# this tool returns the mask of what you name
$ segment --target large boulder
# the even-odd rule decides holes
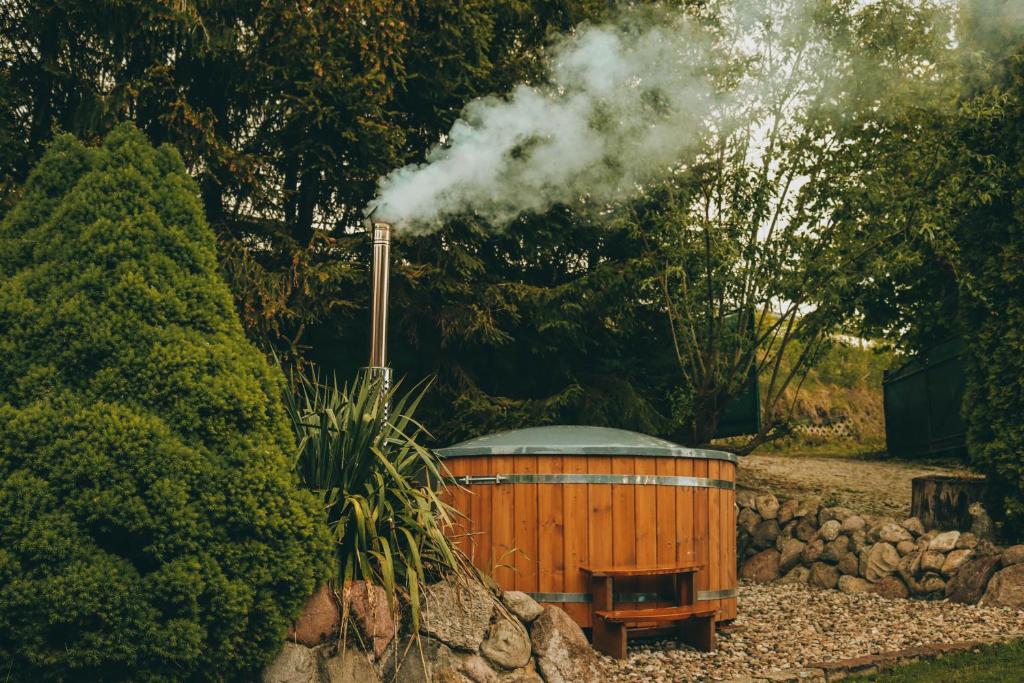
[[[317,652],[313,649],[297,643],[286,642],[281,650],[272,662],[263,670],[261,678],[262,683],[319,683],[319,669]]]
[[[1006,548],[1001,555],[1002,566],[1007,567],[1018,564],[1024,564],[1024,545],[1016,545]]]
[[[530,659],[531,653],[531,644],[527,632],[518,621],[500,617],[492,624],[487,637],[483,642],[480,648],[480,653],[489,660],[506,670],[513,670],[526,666]]]
[[[816,562],[811,567],[808,582],[811,586],[827,589],[835,588],[839,580],[839,571],[834,566],[821,562]]]
[[[936,594],[945,589],[946,581],[940,575],[929,572],[922,577],[916,584],[917,592],[924,595]]]
[[[960,536],[960,531],[947,531],[937,535],[929,542],[928,549],[934,551],[945,553],[955,549]]]
[[[757,583],[768,583],[779,578],[780,572],[780,553],[772,548],[755,554],[744,563],[740,573],[741,578]]]
[[[530,596],[524,592],[518,591],[505,591],[502,595],[502,601],[505,607],[515,616],[521,621],[526,624],[531,623],[543,613],[544,608]]]
[[[811,541],[817,535],[818,525],[815,517],[809,515],[800,518],[793,532],[794,537],[802,541],[807,542]]]
[[[742,508],[739,512],[737,518],[737,524],[739,528],[752,535],[758,525],[762,520],[755,510],[748,508]]]
[[[876,582],[871,590],[871,592],[890,599],[905,598],[909,597],[909,590],[903,581],[897,576],[890,575],[883,577]]]
[[[376,683],[380,680],[379,675],[370,661],[367,654],[353,647],[341,647],[338,653],[333,656],[324,658],[321,666],[325,683]]]
[[[848,508],[839,506],[821,508],[818,517],[819,525],[823,525],[830,521],[838,521],[840,524],[845,520],[855,514],[854,511]]]
[[[801,559],[802,563],[809,566],[820,559],[824,551],[825,543],[823,539],[819,538],[815,538],[808,542],[803,549],[801,555]]]
[[[821,560],[832,563],[837,563],[845,556],[851,554],[848,537],[844,536],[840,536],[829,542],[826,543],[821,554]]]
[[[838,587],[841,592],[848,594],[853,594],[866,593],[870,591],[874,585],[865,579],[853,576],[845,575],[839,578],[838,583]]]
[[[495,606],[494,599],[484,586],[474,581],[449,582],[445,581],[426,586],[423,591],[420,618],[420,633],[432,637],[454,649],[476,652],[487,634]]]
[[[946,597],[952,602],[967,604],[975,604],[981,599],[985,592],[990,580],[999,567],[1000,561],[999,556],[989,556],[971,558],[963,563],[947,584],[945,589]]]
[[[852,551],[841,557],[836,565],[841,574],[855,576],[859,573],[859,561],[857,556]]]
[[[564,611],[556,607],[547,607],[531,626],[531,642],[537,665],[546,683],[599,683],[605,680],[598,663],[597,654],[593,651],[581,629]]]
[[[786,573],[800,562],[801,555],[806,543],[794,538],[792,538],[784,541],[780,552],[779,571],[782,573]]]
[[[756,526],[752,535],[752,540],[755,547],[760,550],[774,547],[776,539],[779,535],[779,525],[775,519],[765,519]]]
[[[778,500],[772,493],[765,493],[755,497],[755,508],[758,514],[765,520],[776,518],[780,505]]]
[[[833,541],[839,536],[842,524],[837,520],[833,519],[827,521],[820,526],[818,532],[818,536],[827,542]]]
[[[846,534],[865,529],[866,525],[865,519],[859,515],[852,515],[846,518],[842,523],[841,528],[842,533]]]
[[[895,545],[903,541],[913,541],[913,536],[907,529],[893,522],[888,522],[875,529],[871,530],[870,535],[881,541]]]
[[[797,517],[797,512],[801,507],[800,501],[796,499],[789,499],[781,503],[777,513],[777,519],[780,524],[785,524],[793,520]]]
[[[389,605],[386,592],[382,587],[373,585],[365,581],[354,581],[346,586],[343,592],[343,604],[344,610],[370,644],[375,656],[380,658],[399,630],[397,620]]]
[[[920,563],[920,567],[921,571],[940,572],[946,560],[944,553],[928,550],[921,554]]]
[[[860,553],[865,548],[869,545],[867,538],[867,534],[865,530],[861,529],[849,533],[848,536],[850,539],[851,550],[856,553]]]
[[[903,528],[910,532],[914,537],[918,537],[924,534],[925,532],[923,525],[919,518],[915,517],[911,517],[902,521],[900,524]]]
[[[966,549],[959,549],[951,552],[947,555],[940,571],[943,576],[949,577],[953,575],[971,556],[974,550]]]
[[[755,507],[756,503],[757,494],[755,491],[748,489],[741,488],[736,490],[736,505],[743,509],[751,509]]]
[[[980,602],[982,606],[1007,607],[1019,609],[1024,609],[1024,564],[1015,564],[996,572],[989,582],[988,587]]]
[[[795,584],[803,585],[808,583],[810,573],[810,569],[802,565],[795,566],[780,579],[777,582],[782,585]]]
[[[288,639],[309,647],[314,647],[322,642],[332,638],[338,633],[340,626],[340,613],[333,590],[324,583],[310,598],[305,605],[297,621],[290,627],[287,635]]]
[[[883,542],[877,542],[866,552],[866,561],[863,574],[866,579],[874,583],[891,574],[897,569],[900,559],[899,553],[891,544]]]
[[[384,680],[395,683],[471,683],[461,672],[463,661],[453,650],[440,641],[427,637],[415,638],[408,636],[395,643],[396,651],[394,658],[389,654],[385,659]]]
[[[911,554],[917,550],[917,544],[914,542],[909,540],[905,540],[900,542],[896,545],[897,550],[901,556],[905,556]]]
[[[973,549],[977,547],[980,541],[976,535],[970,532],[961,533],[956,545],[956,549]]]

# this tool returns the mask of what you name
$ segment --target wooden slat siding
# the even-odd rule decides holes
[[[636,564],[641,567],[658,565],[657,489],[664,487],[652,485],[636,485],[634,489]],[[634,472],[639,475],[657,475],[656,459],[651,457],[638,456],[634,458]],[[659,576],[636,580],[635,586],[638,593],[657,592],[660,585],[666,583]],[[642,606],[653,607],[662,603],[646,603]]]
[[[491,497],[492,515],[491,564],[492,572],[496,581],[503,589],[510,590],[514,589],[515,584],[514,561],[515,535],[514,524],[515,516],[514,501],[514,487],[507,484],[495,485]],[[490,461],[493,474],[502,474],[507,475],[513,473],[513,458],[509,456],[491,456]]]
[[[723,568],[721,527],[722,509],[722,488],[707,489],[708,503],[708,554],[707,589],[714,591],[722,589],[722,574]],[[708,463],[708,477],[715,480],[720,478],[720,461],[711,459]],[[721,608],[721,600],[717,599],[706,603],[717,611]]]
[[[449,502],[454,509],[451,528],[447,531],[456,546],[464,552],[467,551],[464,534],[466,521],[464,517],[467,511],[468,495],[463,485],[455,483],[449,483],[447,493]],[[466,464],[462,458],[449,463],[449,469],[452,476],[457,477],[465,475]]]
[[[537,560],[538,556],[537,501],[537,484],[514,484],[515,495],[515,546],[517,550],[515,557],[516,576],[514,589],[526,592],[538,592]],[[536,474],[536,456],[518,455],[514,457],[515,474]]]
[[[634,566],[636,562],[636,536],[637,530],[635,508],[635,485],[612,485],[612,525],[611,530],[613,550],[612,557],[615,566]],[[634,474],[635,465],[633,456],[612,456],[611,474]],[[637,592],[637,579],[622,579],[615,582],[616,593]],[[636,603],[616,603],[616,609],[628,609],[636,607]]]
[[[592,565],[614,565],[612,535],[612,486],[605,484],[587,484],[589,510],[588,525],[588,548],[589,556],[585,561]],[[588,473],[597,474],[608,474],[611,470],[611,457],[585,457]],[[591,626],[589,609],[585,626]]]
[[[465,511],[468,518],[465,522],[466,534],[466,551],[472,561],[476,566],[480,566],[480,547],[481,540],[479,535],[481,516],[481,509],[480,490],[484,486],[473,484],[466,485],[468,493]],[[482,475],[480,457],[466,457],[464,465],[464,474],[471,476]]]
[[[474,509],[479,509],[476,527],[478,534],[476,544],[477,559],[475,565],[488,572],[491,567],[491,555],[493,516],[492,500],[495,486],[491,485],[479,485],[474,488],[479,503]],[[494,471],[490,456],[479,456],[478,474],[484,476],[494,476]]]
[[[675,487],[676,502],[677,561],[684,563],[696,562],[698,558],[694,543],[695,530],[694,507],[695,489],[687,487]],[[693,460],[678,457],[675,462],[677,476],[692,477],[694,470]]]
[[[564,571],[563,484],[541,484],[537,486],[538,504],[538,590],[542,592],[564,592]],[[551,456],[543,455],[537,457],[537,472],[543,474],[562,474],[562,456]]]
[[[729,490],[727,494],[727,507],[725,533],[729,543],[729,548],[726,558],[727,571],[726,588],[734,588],[738,586],[737,565],[737,550],[736,519],[737,515],[735,490]],[[722,618],[731,620],[737,618],[737,598],[733,597],[725,601],[725,607]],[[724,466],[729,481],[736,482],[737,466],[731,462]]]
[[[677,554],[678,538],[676,512],[676,487],[664,486],[655,486],[656,513],[657,517],[656,526],[657,547],[656,554],[656,561],[660,564],[677,563]],[[673,459],[665,458],[658,458],[654,460],[657,474],[661,476],[676,476],[676,466]],[[658,605],[671,605],[670,601],[659,601]],[[665,590],[669,588],[663,584]]]
[[[693,512],[695,533],[693,541],[696,555],[696,560],[704,565],[705,569],[697,574],[695,578],[695,589],[698,593],[709,589],[709,577],[712,570],[709,549],[709,521],[708,517],[709,499],[709,488],[694,488],[694,496]],[[695,459],[693,463],[694,476],[700,478],[708,478],[708,459]]]
[[[588,505],[587,484],[566,484],[563,489],[563,503],[565,591],[572,593],[586,593],[589,589],[587,578],[578,568],[588,563],[588,531],[590,510]],[[585,456],[563,456],[563,471],[568,474],[581,474],[587,472],[587,462]],[[579,624],[589,623],[589,605],[577,603],[565,603],[562,608]]]

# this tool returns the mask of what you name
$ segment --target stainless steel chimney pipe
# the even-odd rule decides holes
[[[387,332],[390,268],[390,250],[392,227],[389,223],[368,221],[372,228],[373,246],[373,259],[371,279],[371,327],[369,371],[372,375],[383,377],[385,391],[391,386],[391,370],[387,362]]]

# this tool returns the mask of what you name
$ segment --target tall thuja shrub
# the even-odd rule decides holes
[[[295,447],[281,400],[283,378],[245,338],[229,292],[218,273],[214,237],[205,222],[195,185],[171,147],[153,148],[136,128],[117,127],[98,150],[87,148],[70,137],[58,138],[27,181],[21,200],[0,224],[0,657],[2,676],[22,680],[248,680],[274,653],[305,599],[330,570],[330,542],[317,501],[299,488],[287,454]]]
[[[965,357],[966,385],[964,405],[969,450],[973,464],[988,475],[989,508],[1008,540],[1024,537],[1024,42],[992,67],[977,88],[983,93],[965,103],[963,140],[973,176],[985,183],[984,192],[966,209],[958,227],[957,240],[966,277],[959,305],[967,350]]]

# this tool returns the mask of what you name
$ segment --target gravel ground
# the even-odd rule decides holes
[[[986,608],[935,601],[931,602],[887,599],[871,594],[848,595],[834,590],[817,590],[797,585],[740,585],[739,614],[734,632],[720,633],[716,653],[702,653],[671,641],[631,642],[627,661],[602,657],[609,681],[648,681],[653,682],[722,680],[744,676],[762,675],[776,671],[929,644],[1024,637],[1024,613],[1006,608]]]
[[[738,471],[739,485],[750,488],[769,491],[782,498],[793,497],[804,500],[816,499],[851,508],[859,512],[889,516],[901,519],[909,515],[911,499],[911,479],[918,476],[940,474],[963,476],[970,474],[965,470],[930,466],[897,461],[861,460],[838,457],[816,457],[754,454],[740,459]]]

